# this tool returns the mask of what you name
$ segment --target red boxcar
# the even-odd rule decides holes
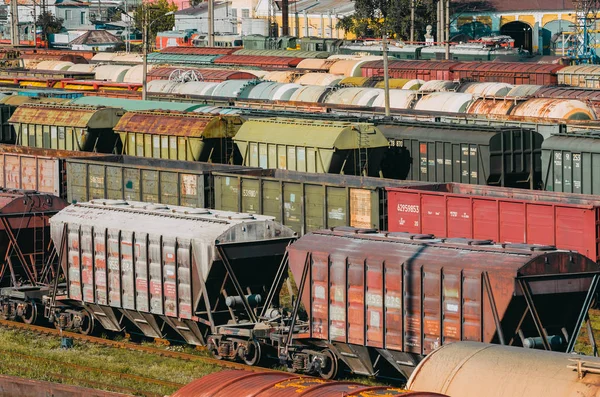
[[[421,79],[426,81],[433,80],[453,80],[452,68],[460,63],[453,61],[392,61],[388,64],[389,78],[416,79]],[[361,66],[363,77],[383,76],[383,61],[370,61]]]
[[[230,55],[242,48],[238,47],[230,47],[226,48],[222,47],[166,47],[161,50],[160,53],[175,54],[202,55]]]
[[[517,62],[462,62],[452,65],[453,79],[469,79],[482,82],[501,82],[518,85],[523,84],[548,85],[557,85],[557,71],[564,67],[563,65],[549,64],[537,64]]]
[[[411,189],[388,188],[388,227],[389,231],[433,234],[437,237],[487,239],[504,243],[521,243],[547,245],[553,245],[560,249],[577,251],[598,262],[600,258],[600,230],[597,226],[600,222],[600,197],[596,196],[480,186],[461,184],[443,184],[435,186],[436,192]]]
[[[147,81],[158,80],[167,80],[171,77],[173,72],[178,71],[195,71],[201,81],[212,82],[222,82],[228,80],[233,80],[237,79],[246,80],[251,80],[256,78],[256,76],[250,73],[235,70],[211,69],[168,67],[157,67],[148,72]]]
[[[232,55],[224,55],[214,60],[214,64],[259,67],[265,70],[276,69],[284,69],[296,67],[304,58],[287,57],[267,56]]]

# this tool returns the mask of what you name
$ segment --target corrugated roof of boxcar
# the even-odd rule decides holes
[[[183,112],[156,112],[128,112],[120,119],[118,124],[114,128],[115,132],[129,132],[162,135],[177,136],[200,137],[209,139],[214,138],[231,137],[235,135],[236,128],[224,128],[224,123],[232,123],[238,126],[244,122],[239,116],[220,116],[208,114]]]
[[[383,135],[373,124],[363,123],[317,121],[302,119],[271,118],[273,119],[258,119],[246,121],[242,126],[234,138],[235,141],[268,143],[306,147],[317,147],[330,149],[334,148],[341,149],[354,149],[359,147],[358,132],[370,135],[366,147],[385,147],[389,145],[387,140]]]
[[[242,390],[244,395],[258,397],[293,397],[297,396],[348,397],[352,396],[371,397],[381,396],[390,397],[407,397],[418,396],[423,397],[442,396],[438,394],[425,393],[421,392],[416,393],[386,386],[369,386],[347,381],[339,382],[330,382],[317,378],[279,372],[255,372],[235,370],[224,370],[207,375],[190,383],[177,391],[170,397],[227,397],[239,395]]]
[[[585,75],[592,74],[596,75],[600,74],[600,66],[594,65],[570,65],[572,66],[567,66],[558,71],[557,74],[570,74]]]
[[[66,104],[71,103],[72,99],[68,98],[51,98],[45,97],[43,98],[26,96],[22,95],[9,95],[11,96],[3,97],[0,101],[0,103],[8,105],[17,107],[22,105],[26,103],[47,103]]]
[[[464,126],[452,125],[443,123],[428,123],[424,124],[418,123],[398,123],[397,125],[391,124],[379,124],[378,127],[387,139],[411,139],[423,141],[431,141],[457,143],[488,144],[492,138],[503,131],[501,128],[473,126],[465,126],[467,128],[460,128]]]
[[[580,153],[600,153],[600,134],[596,133],[582,133],[578,134],[567,134],[553,135],[543,140],[542,145],[542,150],[551,150],[570,151]]]
[[[199,55],[229,55],[240,49],[239,47],[226,48],[220,47],[166,47],[159,52],[166,54],[176,54]]]
[[[554,64],[541,64],[517,62],[461,62],[453,66],[453,70],[482,72],[493,73],[513,73],[517,72],[519,73],[552,74],[563,68],[565,66]]]
[[[16,123],[46,125],[61,126],[79,128],[113,128],[116,124],[118,119],[123,113],[123,109],[87,106],[52,105],[50,104],[24,104],[17,108],[9,120],[10,123]]]
[[[305,85],[310,85],[325,86],[334,85],[341,80],[343,76],[326,73],[321,73],[316,72],[312,73],[307,73],[301,76],[293,82],[298,84]]]
[[[116,107],[121,108],[127,111],[146,110],[164,110],[187,111],[192,111],[195,109],[204,105],[199,104],[162,101],[139,100],[119,98],[112,98],[108,99],[104,97],[96,96],[85,96],[72,100],[70,103],[74,105],[101,106],[108,104],[112,107]]]
[[[217,59],[222,56],[218,55],[197,55],[175,54],[154,53],[150,53],[147,58],[148,62],[155,63],[163,63],[170,64],[168,63],[179,64],[191,64],[189,65],[199,64],[204,65],[211,64]]]
[[[296,67],[298,63],[302,60],[302,58],[286,57],[264,56],[236,55],[225,55],[214,60],[214,64],[219,64],[242,65],[249,66],[274,67],[282,68],[283,67]]]
[[[225,242],[228,238],[223,238],[229,230],[244,223],[253,222],[266,222],[273,221],[274,217],[255,214],[236,213],[223,211],[145,203],[132,201],[112,200],[93,200],[88,203],[78,203],[69,206],[51,218],[51,225],[54,236],[55,230],[62,234],[62,223],[73,223],[81,225],[91,225],[99,228],[116,229],[160,236],[171,236],[181,239],[201,240],[213,244],[218,240]],[[280,225],[281,237],[291,237],[293,234],[291,230]]]
[[[543,246],[539,250],[535,250],[533,245],[519,244],[495,245],[486,240],[464,239],[458,238],[442,240],[408,233],[390,233],[385,235],[380,233],[356,233],[354,228],[344,227],[331,230],[321,230],[305,235],[295,242],[288,250],[313,252],[318,251],[326,254],[359,257],[361,261],[365,258],[391,258],[398,263],[405,263],[413,269],[419,269],[424,265],[434,268],[444,267],[444,269],[460,269],[497,274],[525,276],[529,275],[558,274],[565,271],[561,260],[550,261],[549,266],[544,266],[544,256],[558,252],[555,248]],[[576,254],[578,272],[598,272],[598,264],[580,254]],[[508,284],[514,286],[512,279]],[[294,269],[294,277],[298,268]]]
[[[530,96],[535,94],[543,88],[543,86],[539,85],[518,85],[513,88],[507,93],[507,96],[514,97],[521,97]]]
[[[424,61],[402,60],[390,61],[387,69],[394,70],[440,70],[447,71],[460,64],[460,62],[454,61]],[[361,69],[370,68],[383,68],[383,61],[371,61],[361,65]]]
[[[245,49],[241,49],[234,52],[233,55],[240,56],[259,56],[288,57],[301,58],[305,59],[310,58],[324,59],[328,57],[331,53],[326,52],[322,51],[312,51],[290,50],[261,50]]]
[[[575,87],[557,87],[549,86],[547,87],[542,87],[535,92],[535,97],[546,98],[556,98],[588,100],[600,100],[600,90],[594,89],[590,89]]]
[[[221,82],[226,80],[239,79],[254,79],[256,75],[246,72],[242,72],[234,70],[199,68],[173,67],[157,67],[148,72],[148,77],[157,77],[163,79],[168,79],[173,72],[180,73],[191,71],[197,75],[200,81],[215,82]]]

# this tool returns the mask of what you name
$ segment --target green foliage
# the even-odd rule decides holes
[[[150,44],[154,42],[158,32],[173,30],[175,19],[174,15],[165,16],[166,13],[177,11],[177,7],[172,1],[166,0],[154,0],[152,1],[148,1],[137,7],[134,17],[135,28],[143,32],[144,30],[144,17],[146,13],[149,27],[148,32],[149,33],[148,42]]]
[[[49,34],[59,33],[63,28],[63,18],[57,18],[50,12],[46,11],[41,13],[38,17],[36,22],[36,26],[41,28],[42,34],[42,39],[47,40]]]
[[[410,38],[411,0],[355,0],[355,14],[341,19],[338,23],[338,28],[355,34],[359,37],[381,37],[385,30],[390,37],[406,40]],[[437,20],[437,0],[414,0],[415,8],[415,21],[414,28],[416,41],[424,41],[424,36],[427,25],[431,25],[435,28]],[[489,0],[458,1],[454,0],[451,3],[451,14],[455,17],[465,12],[474,12],[493,11],[493,7]]]

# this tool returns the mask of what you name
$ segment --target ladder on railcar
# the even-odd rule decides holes
[[[362,132],[362,131],[358,130],[358,142],[359,168],[361,175],[368,176],[368,155],[369,139],[368,134]]]
[[[234,123],[231,119],[227,121],[225,144],[225,159],[228,164],[235,165],[235,144],[233,138],[236,132]]]

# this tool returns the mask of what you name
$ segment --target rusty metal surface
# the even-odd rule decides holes
[[[172,54],[202,55],[230,55],[242,48],[240,47],[223,48],[221,47],[166,47],[160,51],[161,53]]]
[[[431,391],[448,394],[453,397],[474,397],[489,396],[492,389],[494,396],[501,397],[541,396],[548,397],[597,397],[600,393],[600,375],[594,370],[587,372],[585,368],[599,368],[600,358],[519,348],[509,346],[489,345],[470,342],[462,342],[443,346],[424,359],[409,380],[408,387],[417,391]],[[581,380],[576,368],[578,362],[585,362]]]
[[[52,217],[50,221],[52,238],[65,254],[59,258],[66,278],[68,298],[90,303],[108,313],[116,307],[148,337],[165,338],[167,329],[152,326],[153,321],[139,324],[132,319],[161,315],[173,330],[190,345],[204,345],[206,332],[212,327],[225,324],[232,319],[221,294],[238,295],[236,287],[227,282],[228,278],[237,278],[237,286],[244,291],[265,291],[271,286],[288,243],[295,239],[295,232],[267,216],[121,200],[93,200],[89,202],[71,205]],[[147,271],[135,271],[131,265],[134,246],[142,247],[139,252],[148,252],[144,259],[136,256],[138,260],[146,262]],[[122,329],[125,319],[107,318],[98,320],[108,329]],[[228,255],[229,271],[224,270],[223,260]],[[118,262],[118,269],[106,265],[114,260]],[[243,318],[246,312],[236,311],[237,318]],[[60,244],[77,247],[64,250]],[[115,246],[123,254],[115,256]],[[260,272],[256,271],[255,263],[260,263]],[[163,246],[159,251],[155,250],[156,244]]]
[[[301,62],[303,58],[269,56],[233,55],[224,55],[214,60],[214,64],[249,66],[253,66],[260,67],[266,70],[297,67],[296,66]]]
[[[383,396],[390,397],[403,396],[407,397],[416,396],[443,396],[433,393],[416,393],[406,390],[384,386],[368,386],[353,382],[331,382],[316,378],[303,377],[298,375],[278,373],[251,373],[247,371],[234,371],[228,370],[207,375],[191,383],[174,393],[171,397],[230,397],[235,396],[244,397],[248,396],[259,397],[287,397],[298,396],[309,397],[372,396]]]
[[[221,115],[214,115],[197,113],[181,112],[151,112],[134,111],[125,113],[113,130],[117,132],[132,132],[158,135],[181,136],[210,138],[233,137],[243,122],[241,118],[237,116]]]
[[[537,336],[536,329],[532,324],[518,324],[523,312],[514,308],[522,298],[517,280],[530,277],[538,313],[549,335],[561,335],[563,328],[573,330],[582,325],[576,316],[584,306],[582,295],[587,293],[593,276],[600,274],[599,265],[584,256],[547,247],[536,248],[524,245],[495,245],[486,240],[456,239],[438,240],[429,235],[401,233],[378,234],[373,230],[357,229],[344,227],[305,235],[288,248],[290,268],[296,281],[301,280],[305,264],[309,262],[310,272],[301,298],[311,323],[308,337],[316,339],[420,355],[430,354],[439,345],[464,340],[498,343],[498,338],[511,337],[521,328],[525,337]],[[400,209],[409,213],[419,211],[413,204]],[[571,284],[574,274],[581,279],[577,286]],[[488,296],[494,296],[493,304],[489,303]],[[496,323],[493,313],[498,314]],[[513,339],[514,345],[521,342]]]
[[[482,98],[476,100],[471,103],[467,109],[466,114],[472,114],[487,115],[491,114],[500,115],[508,115],[511,111],[520,101],[509,99],[488,99]]]
[[[16,397],[14,396],[26,397],[51,396],[56,397],[79,397],[83,396],[90,397],[124,397],[130,395],[75,386],[27,379],[16,377],[0,375],[0,397]]]
[[[74,106],[63,105],[55,106],[49,104],[39,105],[26,103],[17,108],[9,120],[10,124],[24,124],[41,125],[64,126],[79,128],[87,128],[90,122],[98,113],[102,111],[102,107]]]
[[[513,108],[510,115],[522,117],[533,117],[547,119],[578,120],[596,120],[597,117],[593,109],[585,103],[579,100],[571,99],[535,98],[526,101]]]
[[[221,82],[227,80],[250,80],[256,77],[252,74],[247,72],[243,72],[235,70],[209,69],[195,68],[189,68],[181,67],[183,68],[171,67],[157,67],[148,72],[148,81],[157,79],[166,80],[170,77],[173,72],[177,70],[186,71],[194,71],[201,77],[202,81],[209,82]]]
[[[61,197],[66,197],[66,190],[64,174],[65,170],[64,158],[100,156],[96,153],[62,150],[42,149],[11,145],[0,145],[0,186],[4,188],[33,190]]]

